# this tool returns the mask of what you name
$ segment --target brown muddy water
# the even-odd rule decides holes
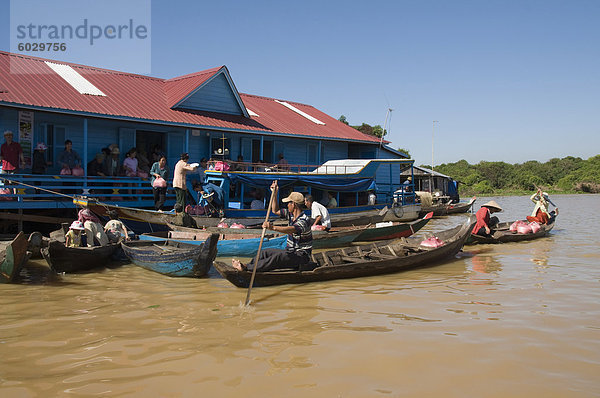
[[[600,195],[570,196],[553,196],[561,212],[550,237],[527,243],[466,247],[458,258],[438,266],[391,275],[300,285],[259,288],[252,290],[253,306],[243,309],[246,290],[237,288],[214,273],[207,279],[168,278],[131,265],[91,273],[63,275],[60,282],[50,284],[0,285],[0,397],[122,396],[127,397],[583,397],[600,396],[600,238],[596,228],[600,223]],[[492,198],[505,207],[501,222],[527,216],[533,206],[527,197],[479,198],[475,208]],[[426,229],[430,232],[458,225],[465,215],[433,220]]]

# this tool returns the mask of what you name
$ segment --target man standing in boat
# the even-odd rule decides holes
[[[302,206],[304,202],[304,196],[298,192],[291,192],[290,195],[282,200],[287,205],[287,209],[280,209],[277,200],[275,199],[273,205],[273,212],[283,218],[288,220],[288,226],[276,226],[270,221],[265,221],[262,227],[273,231],[288,234],[286,249],[266,249],[261,252],[256,267],[256,272],[264,272],[281,268],[290,268],[297,269],[302,265],[309,263],[312,250],[312,243],[311,220],[303,211]],[[236,259],[232,259],[232,266],[240,271],[248,269],[252,270],[255,266],[254,259],[246,266]],[[278,188],[277,181],[273,181],[271,186],[272,194],[276,199],[278,192]]]

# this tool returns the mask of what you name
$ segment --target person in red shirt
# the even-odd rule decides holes
[[[2,166],[1,174],[12,174],[17,173],[20,167],[24,167],[25,164],[22,149],[19,143],[13,141],[13,132],[8,130],[4,132],[5,143],[2,144],[0,148],[0,158]]]
[[[491,217],[491,214],[497,212],[501,212],[502,208],[493,200],[482,205],[480,209],[476,213],[476,219],[477,221],[471,233],[476,235],[485,236],[491,236],[491,230],[499,221],[497,217]]]

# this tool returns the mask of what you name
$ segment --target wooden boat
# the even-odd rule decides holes
[[[254,286],[264,286],[297,283],[302,283],[385,274],[397,272],[418,267],[431,266],[452,258],[461,249],[475,224],[475,217],[471,216],[463,224],[449,230],[437,233],[436,236],[444,242],[442,246],[435,248],[426,248],[420,245],[424,239],[414,237],[390,241],[382,241],[364,245],[312,254],[313,261],[300,269],[282,269],[266,272],[256,272]],[[213,265],[221,275],[237,287],[248,288],[252,274],[250,270],[238,271],[229,264],[216,261]]]
[[[413,235],[426,225],[433,216],[432,212],[425,214],[421,219],[406,223],[393,222],[392,225],[379,226],[364,229],[354,241],[357,242],[395,239],[403,237],[407,237]]]
[[[41,249],[42,255],[50,267],[51,267],[57,272],[63,272],[67,273],[85,271],[105,267],[110,263],[113,256],[119,247],[119,243],[112,243],[105,246],[85,247],[66,247],[63,240],[50,239],[47,247]]]
[[[230,234],[227,228],[219,228],[219,241],[217,245],[218,253],[218,257],[251,257],[255,256],[260,243],[261,229],[230,229],[237,231]],[[139,236],[140,240],[153,241],[161,241],[165,239],[169,239],[187,244],[197,245],[201,245],[204,241],[211,233],[215,233],[213,228],[210,228],[205,231],[186,228],[186,231],[162,231],[151,233],[146,233]],[[319,231],[313,231],[313,249],[319,249],[346,246],[355,240],[366,227],[361,227],[333,232]],[[285,249],[287,242],[287,235],[275,233],[269,231],[265,236],[262,247],[263,250],[268,248]]]
[[[218,233],[219,237],[217,245],[217,252],[220,257],[231,257],[236,256],[251,257],[256,254],[260,241],[262,230],[252,229],[242,230],[230,229],[233,231],[245,231],[242,233],[229,232],[227,228],[218,228],[223,233]],[[139,236],[140,241],[163,241],[167,239],[187,244],[196,245],[201,245],[211,234],[216,233],[211,228],[205,231],[196,229],[186,228],[186,231],[161,231],[150,233],[146,233]],[[285,248],[287,236],[281,234],[267,233],[263,241],[262,249],[271,248]]]
[[[19,276],[21,270],[28,260],[31,254],[27,249],[29,244],[27,236],[21,232],[11,241],[0,243],[0,283],[8,283],[15,282]]]
[[[433,212],[433,215],[437,217],[452,214],[465,213],[470,210],[472,206],[476,200],[476,197],[472,197],[469,202],[463,202],[453,203],[442,201],[428,206],[422,204],[420,214],[421,216],[428,212]]]
[[[104,246],[84,247],[65,247],[65,234],[68,229],[68,224],[63,224],[61,229],[51,232],[49,240],[46,247],[41,247],[41,253],[49,266],[57,272],[63,272],[67,273],[85,271],[105,267],[110,263],[113,257],[120,246],[118,243],[112,243]]]
[[[555,222],[555,217],[548,224],[540,225],[540,230],[535,233],[521,234],[514,231],[514,232],[509,229],[512,222],[507,222],[499,223],[491,232],[491,236],[488,237],[471,234],[466,244],[494,244],[512,242],[526,241],[544,237],[553,229]]]
[[[262,229],[209,228],[201,230],[170,225],[173,231],[162,231],[140,235],[140,240],[156,240],[171,239],[190,244],[200,244],[211,233],[218,233],[220,237],[218,245],[218,257],[233,257],[238,256],[251,257],[256,254],[260,240]],[[391,225],[377,226],[334,227],[329,231],[313,231],[313,250],[323,249],[347,246],[353,242],[391,239],[410,236],[422,228],[432,218],[432,214],[428,214],[421,219],[406,223],[390,222]],[[262,248],[285,248],[287,237],[283,234],[278,234],[270,231],[265,236]]]
[[[202,277],[207,275],[209,269],[217,254],[217,245],[219,234],[211,234],[202,245],[197,245],[188,244],[172,240],[163,240],[162,242],[152,241],[130,241],[121,243],[124,252],[131,262],[146,269],[169,276],[178,277]]]

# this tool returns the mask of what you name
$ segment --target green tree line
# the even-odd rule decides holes
[[[511,164],[503,162],[494,162],[482,161],[476,164],[472,165],[465,160],[435,166],[435,171],[445,174],[462,183],[460,190],[463,195],[520,193],[534,191],[537,186],[547,191],[569,193],[579,192],[600,193],[600,154],[585,160],[578,157],[569,156],[562,158],[554,158],[544,163],[536,161],[528,161],[521,164]],[[422,167],[430,168],[429,164]]]
[[[529,192],[539,187],[548,191],[570,193],[579,192],[600,193],[600,154],[586,160],[576,157],[553,158],[546,162],[530,161],[520,164],[511,164],[503,162],[491,162],[483,161],[473,165],[469,164],[466,160],[435,166],[435,171],[445,174],[462,183],[460,190],[463,195],[499,194],[520,193]],[[368,135],[380,137],[387,132],[379,125],[371,126],[363,122],[360,126],[350,126]],[[338,120],[349,125],[346,117],[342,114]],[[404,148],[397,149],[410,157],[409,150]],[[421,167],[432,168],[429,164]]]

